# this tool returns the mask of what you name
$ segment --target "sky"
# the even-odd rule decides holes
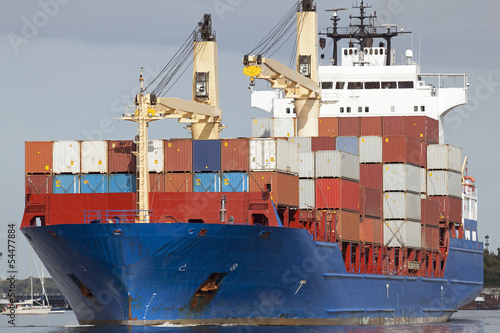
[[[223,122],[228,128],[222,132],[222,137],[251,136],[251,118],[268,116],[266,112],[251,108],[247,77],[242,74],[241,56],[250,51],[291,7],[295,0],[196,0],[174,1],[148,0],[1,0],[0,5],[0,99],[2,106],[1,132],[4,140],[0,162],[0,199],[2,215],[0,222],[0,250],[3,254],[0,264],[0,277],[6,273],[8,224],[20,225],[24,207],[24,141],[132,139],[136,133],[135,124],[117,120],[138,91],[140,67],[144,67],[146,84],[170,59],[205,13],[212,13],[213,26],[216,31],[219,50],[219,70],[220,96]],[[500,247],[500,224],[497,220],[497,199],[500,186],[498,167],[500,162],[498,128],[500,121],[500,67],[497,60],[500,53],[498,14],[500,7],[498,0],[484,0],[472,6],[469,0],[382,0],[369,2],[377,13],[379,23],[392,23],[413,33],[394,41],[398,60],[407,48],[413,48],[424,73],[468,73],[469,105],[459,107],[450,112],[445,121],[445,142],[463,148],[463,156],[469,156],[469,174],[475,177],[479,195],[479,238],[490,235],[490,251]],[[163,139],[189,136],[188,131],[174,120],[151,123],[150,138]],[[330,26],[330,15],[325,9],[351,6],[355,1],[318,0],[319,25],[322,30]],[[20,278],[29,275],[29,246],[18,229],[16,236]],[[170,91],[169,96],[191,99],[190,68]],[[287,44],[274,58],[288,65],[292,46]],[[349,24],[348,14],[358,14],[353,9],[341,13],[341,26]]]

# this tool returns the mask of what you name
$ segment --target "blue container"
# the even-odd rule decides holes
[[[221,181],[221,192],[249,192],[249,176],[247,173],[235,172],[229,173],[223,173]]]
[[[216,173],[197,173],[193,175],[193,192],[220,192],[220,174]]]
[[[60,194],[79,193],[79,176],[72,174],[59,174],[53,176],[53,193]]]
[[[108,176],[101,174],[85,174],[80,176],[80,193],[108,193]]]
[[[135,174],[110,174],[108,177],[108,185],[109,193],[117,193],[136,192],[136,178]]]
[[[477,231],[477,221],[466,219],[464,219],[464,225],[465,229],[478,232]]]
[[[193,140],[193,172],[221,172],[221,153],[220,140]]]
[[[358,144],[358,137],[337,137],[336,140],[336,150],[340,150],[351,154],[358,155],[359,155]]]

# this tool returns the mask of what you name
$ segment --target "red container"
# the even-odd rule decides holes
[[[108,169],[109,173],[136,173],[136,157],[133,153],[136,149],[135,143],[132,141],[108,141]]]
[[[339,128],[338,123],[338,118],[336,117],[321,117],[323,118],[319,118],[318,123],[319,133],[318,131],[318,136],[323,137],[335,137],[339,136],[338,131]]]
[[[439,250],[439,228],[434,226],[430,226],[429,225],[425,226],[422,226],[421,231],[422,247],[427,250],[435,251]]]
[[[382,117],[361,117],[360,122],[360,135],[363,136],[382,136],[383,134],[383,121]]]
[[[193,190],[192,173],[168,173],[164,175],[165,192],[192,192]]]
[[[26,194],[53,194],[53,183],[51,175],[43,175],[37,174],[39,175],[26,175],[25,182]]]
[[[421,221],[422,225],[428,225],[436,227],[439,227],[440,214],[439,209],[440,209],[438,200],[436,201],[428,199],[422,199],[421,202]]]
[[[165,168],[165,172],[192,172],[192,166],[193,162],[192,157],[193,156],[192,149],[192,140],[188,139],[174,139],[170,140],[164,140]]]
[[[383,136],[383,163],[406,163],[421,166],[422,157],[421,152],[422,147],[421,146],[420,141],[412,138],[401,136]]]
[[[427,166],[427,149],[428,143],[424,141],[420,143],[421,147],[420,166],[424,168],[428,167]]]
[[[360,196],[359,192],[360,190],[359,183],[337,178],[323,178],[319,179],[316,179],[316,209],[338,209],[359,212],[359,200]]]
[[[312,137],[311,140],[311,150],[314,151],[331,150],[335,150],[336,148],[336,138],[334,137]]]
[[[222,139],[221,142],[221,171],[242,171],[244,172],[249,170],[249,143],[248,139]]]
[[[390,116],[386,117],[383,117],[383,135],[386,136],[404,136],[405,134],[405,117],[397,116]]]
[[[355,136],[359,137],[360,135],[360,118],[358,117],[340,117],[338,121],[338,136]]]
[[[336,216],[336,226],[337,226],[336,231],[338,238],[343,240],[359,242],[360,240],[360,218],[359,213],[354,212],[342,211],[336,211],[337,218]],[[332,219],[335,218],[333,215]]]
[[[271,191],[270,194],[271,198],[277,207],[277,205],[292,207],[299,207],[299,180],[298,176],[276,172],[251,172],[249,175],[249,188],[250,192],[267,192],[269,186]]]
[[[48,174],[52,172],[53,148],[53,141],[40,141],[38,142],[25,142],[25,174]]]
[[[165,192],[165,174],[157,173],[149,173],[150,191],[151,192]]]
[[[367,218],[362,218],[361,223],[360,229],[361,241],[365,243],[378,244],[382,244],[383,240],[383,222],[381,219]]]
[[[412,138],[416,139],[420,141],[425,141],[426,135],[427,121],[425,116],[410,116],[405,118],[405,135]]]
[[[459,199],[446,196],[433,196],[428,198],[439,203],[439,210],[440,220],[444,220],[455,223],[462,223],[462,199]]]
[[[360,215],[363,216],[381,218],[382,216],[382,211],[383,203],[382,201],[383,195],[381,190],[364,187],[360,187]]]
[[[376,189],[382,191],[383,189],[383,164],[360,164],[360,186]]]
[[[438,144],[439,142],[439,121],[428,117],[425,117],[426,121],[426,128],[425,141],[431,144]]]

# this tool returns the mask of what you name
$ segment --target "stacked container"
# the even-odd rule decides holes
[[[107,141],[108,169],[108,173],[107,177],[108,191],[109,193],[136,192],[136,157],[133,153],[137,150],[136,145],[133,141]]]
[[[53,192],[52,170],[53,160],[53,142],[49,141],[42,142],[25,142],[25,178],[26,194],[49,194]]]
[[[193,192],[193,186],[192,176],[193,166],[193,141],[189,139],[172,139],[164,141],[164,158],[165,164],[164,169],[165,173],[163,176],[163,187],[165,192]]]
[[[80,192],[79,175],[81,170],[80,149],[80,142],[76,141],[55,141],[53,147],[53,193],[59,194],[78,193]]]
[[[81,141],[81,164],[80,187],[80,193],[108,193],[108,179],[107,175],[108,171],[108,157],[107,155],[108,145],[106,141]]]
[[[279,137],[295,137],[295,118],[291,117],[282,117],[278,118],[252,118],[252,137],[266,138]]]

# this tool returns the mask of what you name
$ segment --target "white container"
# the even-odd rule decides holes
[[[353,180],[355,181],[359,181],[359,156],[340,151],[333,150],[331,151],[317,151],[315,155],[315,174],[317,178],[340,178]]]
[[[420,168],[420,193],[422,194],[426,194],[427,192],[427,170],[424,168]]]
[[[163,140],[148,140],[148,166],[149,172],[162,173],[164,169],[164,147]]]
[[[359,138],[359,149],[360,163],[382,163],[382,138],[377,136],[363,136]]]
[[[81,141],[81,173],[107,173],[107,141]]]
[[[315,179],[299,179],[299,209],[314,209],[315,205]]]
[[[453,171],[461,173],[462,163],[462,149],[450,145],[444,144],[435,144],[427,146],[427,170],[446,170]]]
[[[299,178],[314,178],[315,176],[315,153],[310,151],[308,152],[299,152]]]
[[[55,141],[53,147],[53,171],[55,174],[70,173],[75,174],[80,173],[80,143],[77,141]]]
[[[462,179],[461,174],[455,172],[439,170],[432,170],[427,172],[427,194],[430,196],[449,196],[457,198],[462,198]]]
[[[311,137],[294,137],[287,139],[291,142],[293,142],[297,144],[298,146],[299,152],[311,152],[312,150],[312,141]]]
[[[252,121],[252,127],[251,129],[252,133],[252,137],[263,138],[273,137],[274,135],[273,131],[274,125],[274,123],[273,118],[253,118]]]
[[[294,119],[290,117],[285,117],[287,118],[274,118],[274,127],[273,136],[276,137],[294,137],[295,135],[294,124]]]
[[[299,153],[297,144],[286,140],[268,138],[264,139],[251,139],[249,148],[250,154],[250,171],[276,171],[293,174],[298,174],[299,170]]]
[[[407,192],[420,193],[421,189],[421,172],[419,167],[408,164],[384,164],[383,169],[383,191],[400,191]]]
[[[404,220],[388,220],[384,222],[384,227],[383,232],[384,244],[389,247],[398,247],[421,248],[421,226],[420,222],[416,222]]]
[[[384,192],[383,212],[383,216],[385,220],[404,220],[421,221],[421,195],[407,192]]]

